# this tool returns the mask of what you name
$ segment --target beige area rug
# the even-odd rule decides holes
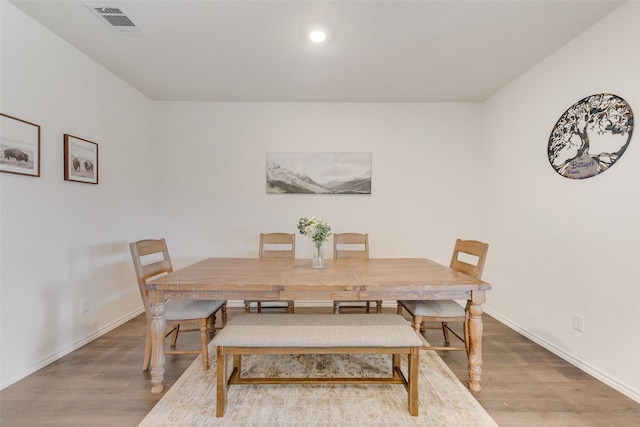
[[[182,426],[362,426],[469,426],[498,426],[434,351],[422,351],[420,358],[419,391],[419,417],[413,417],[408,413],[407,394],[403,385],[230,385],[228,395],[224,418],[215,418],[216,372],[215,348],[210,344],[211,365],[209,372],[203,372],[200,355],[168,391],[139,425],[139,427]],[[258,356],[243,356],[243,375],[260,376],[380,376],[391,372],[390,355],[262,355]]]

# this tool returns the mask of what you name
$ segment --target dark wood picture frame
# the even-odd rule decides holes
[[[68,134],[64,134],[64,180],[93,184],[98,184],[98,144],[85,139],[76,137]]]
[[[41,133],[39,125],[8,115],[0,113],[0,172],[40,177],[40,137]]]

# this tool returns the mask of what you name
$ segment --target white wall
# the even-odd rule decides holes
[[[323,217],[335,232],[369,232],[371,256],[424,256],[448,263],[456,237],[480,238],[476,213],[480,194],[478,179],[481,168],[479,160],[480,104],[370,104],[294,103],[188,103],[168,102],[158,104],[158,123],[155,146],[159,195],[156,209],[161,230],[170,243],[175,264],[186,264],[207,256],[257,257],[259,232],[295,232],[298,219],[303,216]],[[265,175],[265,154],[269,151],[317,152],[372,152],[372,195],[282,195],[266,194]],[[297,234],[297,257],[311,257],[312,249],[309,239]],[[326,256],[331,256],[331,247],[325,249]]]
[[[0,347],[1,387],[6,386],[61,356],[140,311],[141,301],[136,286],[127,243],[155,232],[152,198],[153,172],[150,161],[153,106],[149,100],[3,0],[0,4],[1,22],[1,112],[41,125],[41,178],[0,173],[0,267]],[[99,186],[63,181],[63,133],[67,133],[99,143]],[[89,312],[80,314],[83,299],[89,303]]]
[[[635,134],[626,153],[611,169],[600,175],[586,180],[569,180],[558,175],[549,164],[546,153],[548,138],[555,123],[568,107],[584,97],[601,92],[613,93],[623,97],[640,114],[640,57],[635,49],[640,43],[640,2],[629,2],[494,96],[485,105],[485,132],[483,144],[483,196],[481,229],[491,244],[485,276],[495,287],[488,297],[487,308],[512,326],[640,402],[640,371],[638,367],[640,344],[636,328],[640,287],[637,264],[640,253],[640,138]],[[585,333],[573,329],[573,313],[584,315]]]

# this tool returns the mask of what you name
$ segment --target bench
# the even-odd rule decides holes
[[[216,417],[223,417],[228,385],[235,384],[403,384],[407,390],[409,411],[412,416],[418,416],[418,391],[419,349],[423,343],[408,322],[401,316],[394,314],[247,314],[233,317],[212,341],[217,348],[217,372]],[[241,356],[256,354],[392,354],[391,377],[350,377],[346,378],[324,377],[269,378],[241,377]],[[400,368],[401,354],[408,354],[407,378]],[[228,376],[227,356],[233,356],[233,369]]]

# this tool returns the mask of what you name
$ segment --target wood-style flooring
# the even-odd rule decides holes
[[[25,426],[136,426],[163,395],[150,394],[150,374],[141,370],[145,336],[145,316],[141,315],[18,382],[0,391],[0,427]],[[640,426],[640,404],[616,391],[566,362],[485,314],[484,321],[482,392],[473,394],[500,426]],[[194,359],[195,355],[167,355],[164,387],[170,387]],[[464,384],[467,384],[467,364],[464,352],[439,352],[442,357]],[[183,333],[178,341],[178,346],[198,348],[198,333]],[[441,341],[441,332],[432,330],[426,332],[428,340],[435,344]],[[331,312],[331,308],[295,308],[299,312]],[[242,308],[229,308],[229,318],[242,312]],[[394,312],[393,308],[385,308],[384,312]]]

